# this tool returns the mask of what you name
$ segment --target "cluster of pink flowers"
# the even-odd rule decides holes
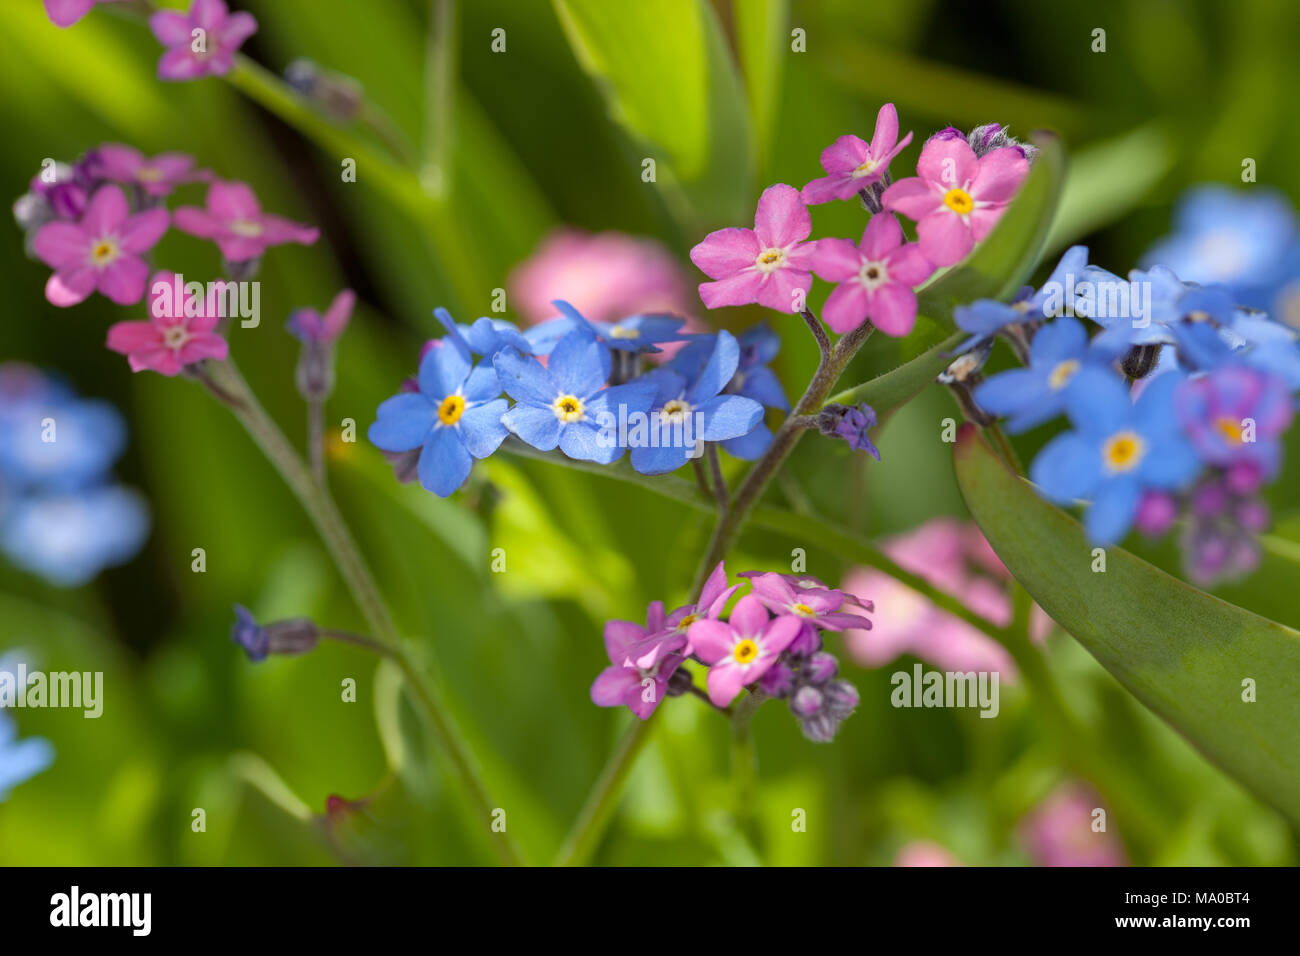
[[[616,619],[605,624],[605,648],[611,664],[594,680],[590,697],[598,706],[626,706],[645,720],[664,697],[692,693],[706,697],[717,708],[727,708],[743,690],[788,700],[806,735],[821,742],[832,738],[840,722],[855,710],[859,697],[850,683],[835,679],[839,667],[833,656],[822,650],[822,632],[870,628],[872,604],[842,590],[831,589],[814,577],[750,571],[740,575],[750,581],[753,590],[740,598],[724,619],[726,607],[742,583],[729,584],[721,561],[708,579],[697,602],[679,607],[669,615],[659,600],[648,605],[645,626]],[[696,688],[691,673],[682,666],[690,660],[708,668],[705,691]]]
[[[149,26],[156,38],[166,49],[158,64],[159,79],[174,81],[189,80],[210,75],[223,75],[232,69],[234,55],[242,44],[257,30],[257,22],[251,14],[244,12],[231,13],[224,0],[193,0],[188,11],[158,10],[150,15]],[[75,24],[88,14],[97,3],[113,3],[121,0],[43,0],[47,16],[58,27],[65,28]]]
[[[251,188],[244,183],[223,181],[198,167],[191,156],[173,152],[147,157],[132,147],[110,143],[94,148],[73,164],[54,164],[32,180],[31,189],[15,203],[15,217],[26,233],[29,252],[52,269],[45,291],[48,302],[61,308],[77,305],[97,291],[117,305],[134,306],[147,296],[148,320],[119,322],[109,330],[107,347],[126,355],[134,372],[149,369],[171,377],[205,359],[223,359],[228,349],[218,326],[222,313],[211,285],[201,296],[167,270],[151,272],[148,258],[170,227],[215,243],[223,257],[228,278],[250,279],[267,248],[289,242],[313,244],[319,231],[264,212]],[[176,190],[194,182],[208,184],[206,206],[182,206],[169,213],[165,202]]]
[[[833,331],[843,334],[869,321],[891,337],[909,334],[917,315],[916,290],[939,268],[958,263],[995,225],[1028,173],[1030,151],[1008,139],[999,127],[982,127],[968,138],[951,127],[933,135],[922,148],[916,176],[891,183],[889,164],[911,141],[911,132],[898,139],[898,116],[892,103],[880,108],[871,142],[850,135],[842,136],[820,155],[827,176],[811,181],[800,191],[782,183],[769,186],[759,199],[753,228],[725,228],[711,233],[691,250],[692,261],[712,280],[698,286],[701,298],[708,309],[754,303],[785,313],[805,313],[813,275],[837,285],[825,302],[823,318]],[[811,240],[812,226],[808,205],[856,197],[873,213],[860,241],[834,238]],[[894,212],[915,220],[918,242],[908,242]]]

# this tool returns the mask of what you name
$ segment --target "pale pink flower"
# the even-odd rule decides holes
[[[855,135],[843,135],[821,153],[821,164],[828,175],[810,182],[802,189],[802,197],[808,205],[824,203],[836,199],[851,199],[864,188],[882,180],[887,173],[889,164],[912,140],[912,133],[908,132],[900,142],[898,138],[898,115],[893,103],[887,103],[879,110],[870,144]]]
[[[227,262],[242,262],[260,257],[269,246],[291,242],[310,245],[318,240],[319,231],[278,216],[264,213],[253,191],[245,182],[214,181],[208,189],[206,208],[180,207],[175,210],[175,223],[178,229],[196,236],[215,241]]]
[[[802,627],[802,619],[789,615],[771,618],[759,598],[750,593],[737,602],[727,622],[714,619],[697,620],[689,627],[688,636],[696,655],[710,666],[707,679],[709,699],[717,706],[728,706],[743,688],[758,681],[776,662],[779,656],[797,637]]]
[[[232,68],[234,55],[245,40],[257,30],[257,22],[251,14],[244,12],[230,13],[224,0],[193,0],[188,13],[172,10],[158,10],[149,17],[149,25],[156,38],[167,50],[160,59],[157,71],[159,79],[172,81],[189,80],[208,75],[224,75]],[[201,49],[194,49],[201,42]]]
[[[196,169],[193,158],[183,153],[175,152],[163,153],[147,159],[140,151],[128,146],[109,143],[97,147],[89,158],[94,175],[126,185],[136,185],[153,197],[166,197],[180,184],[208,179],[210,175],[205,171]]]
[[[118,2],[118,0],[44,0],[44,7],[48,17],[55,26],[65,28],[73,25],[82,19],[97,3]]]
[[[901,847],[897,853],[893,865],[899,867],[956,867],[962,865],[947,849],[938,844],[927,841],[915,841]]]
[[[1106,830],[1094,830],[1094,810],[1102,809],[1099,797],[1083,784],[1071,782],[1062,785],[1022,821],[1018,831],[1035,865],[1051,867],[1065,866],[1082,867],[1128,866],[1128,861],[1123,845],[1108,824]]]
[[[150,317],[148,321],[126,321],[117,323],[109,328],[106,344],[109,349],[126,355],[133,373],[148,369],[169,377],[179,374],[184,367],[205,359],[225,360],[229,347],[225,339],[214,331],[219,317],[214,302],[199,300],[185,292],[175,273],[160,270],[151,277],[146,300]]]
[[[879,330],[890,336],[905,336],[912,330],[917,314],[917,299],[914,290],[934,272],[934,266],[921,254],[917,243],[905,243],[902,229],[895,217],[883,211],[870,219],[858,245],[847,239],[826,239],[818,241],[811,268],[823,280],[839,283],[827,299],[822,312],[823,319],[832,330],[841,334],[858,327],[869,318]]]

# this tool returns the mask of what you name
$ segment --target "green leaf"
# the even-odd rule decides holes
[[[783,67],[788,39],[789,0],[750,0],[733,6],[736,42],[748,94],[751,115],[763,168],[767,168],[775,136]]]
[[[612,4],[604,0],[554,0],[556,12],[578,61],[600,86],[615,121],[631,136],[638,150],[656,162],[656,180],[680,224],[692,230],[744,219],[752,203],[753,133],[741,81],[711,6],[702,0],[661,0],[653,4]],[[640,176],[641,169],[631,168],[625,175]]]
[[[1007,469],[972,426],[964,426],[955,450],[956,477],[971,513],[1001,560],[1031,596],[1147,707],[1183,734],[1207,757],[1295,823],[1300,820],[1300,634],[1295,631],[1194,588],[1119,548],[1107,548],[1105,572],[1093,572],[1093,551],[1076,520],[1039,497],[1030,484]],[[1242,682],[1249,677],[1258,683],[1256,701],[1244,702]]]
[[[1007,299],[1019,289],[1036,268],[1058,205],[1065,176],[1065,154],[1060,139],[1050,134],[1038,134],[1033,141],[1041,148],[1027,180],[993,231],[962,264],[932,279],[918,294],[918,313],[934,320],[944,330],[953,330],[952,308],[982,298]],[[851,405],[866,401],[882,416],[914,396],[949,365],[951,351],[965,335],[953,335],[911,360],[873,380],[831,396],[829,402]]]

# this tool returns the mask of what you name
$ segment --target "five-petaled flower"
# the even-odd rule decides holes
[[[707,678],[708,697],[717,707],[728,706],[742,688],[758,681],[776,662],[780,654],[799,636],[804,620],[789,614],[771,618],[759,597],[751,593],[738,601],[727,622],[716,620],[698,620],[691,625],[688,634],[696,655],[710,666]]]
[[[224,360],[228,353],[228,344],[222,336],[214,331],[219,319],[215,302],[200,300],[186,294],[177,295],[172,291],[178,282],[174,273],[159,271],[152,277],[146,299],[150,318],[146,321],[126,321],[117,323],[109,328],[106,344],[110,350],[126,355],[133,373],[148,369],[169,377],[179,374],[184,367],[205,359]]]
[[[884,207],[901,213],[916,221],[921,253],[938,267],[952,265],[966,256],[976,242],[985,238],[999,219],[1028,173],[1029,163],[1020,150],[1009,146],[993,150],[978,158],[965,139],[933,137],[924,145],[917,167],[918,176],[900,180],[889,187],[882,197]]]
[[[651,621],[647,629],[628,621],[612,620],[605,624],[604,642],[611,665],[597,676],[590,690],[591,701],[598,706],[607,707],[625,705],[642,720],[647,719],[666,695],[668,681],[683,661],[687,653],[688,637],[676,631],[663,631],[657,627],[658,621]]]
[[[698,292],[707,308],[755,303],[786,313],[800,312],[811,285],[811,260],[816,243],[803,243],[811,235],[811,216],[797,189],[784,184],[777,184],[767,188],[758,201],[754,229],[732,227],[714,231],[690,251],[691,260],[714,281],[700,284]]]
[[[149,17],[149,25],[156,38],[167,50],[159,60],[157,75],[162,80],[189,80],[208,75],[224,75],[232,68],[234,55],[243,42],[257,30],[256,18],[246,12],[230,13],[224,0],[194,0],[187,14],[172,10],[158,10]]]
[[[174,212],[175,225],[184,232],[214,241],[228,262],[243,262],[258,258],[271,246],[291,242],[308,245],[313,244],[319,237],[319,230],[263,212],[255,194],[247,184],[240,182],[214,181],[209,188],[206,199],[206,208],[179,207]]]
[[[862,190],[874,183],[884,181],[890,163],[913,139],[910,131],[899,141],[897,111],[892,103],[886,103],[879,110],[872,139],[869,143],[854,135],[841,136],[821,153],[820,162],[828,176],[810,181],[802,190],[802,198],[809,205],[821,204],[836,199],[851,199]]]
[[[132,215],[122,190],[114,185],[106,185],[96,191],[80,220],[75,223],[60,221],[46,223],[36,234],[33,245],[36,255],[55,271],[46,284],[46,297],[55,306],[66,307],[81,303],[96,289],[118,305],[129,305],[138,302],[144,294],[148,268],[141,255],[154,246],[167,229],[169,218],[166,209],[152,209]]]
[[[367,435],[372,443],[385,452],[408,452],[420,447],[417,471],[422,486],[443,498],[458,490],[468,477],[474,460],[490,456],[500,445],[507,433],[501,418],[507,407],[495,369],[487,361],[472,366],[470,355],[456,344],[429,349],[420,362],[417,393],[404,392],[382,402]]]
[[[148,159],[138,150],[122,144],[101,144],[87,156],[87,163],[93,175],[125,185],[135,186],[151,197],[167,197],[178,185],[210,179],[210,173],[196,168],[194,159],[187,154],[176,152],[165,152]]]
[[[917,314],[917,299],[914,290],[934,272],[934,267],[922,253],[917,244],[905,242],[902,229],[895,216],[880,212],[869,220],[859,245],[847,239],[826,239],[819,242],[811,261],[813,271],[824,280],[839,283],[827,299],[823,309],[823,318],[834,332],[844,333],[859,326],[868,319],[885,334],[897,337],[911,333]]]

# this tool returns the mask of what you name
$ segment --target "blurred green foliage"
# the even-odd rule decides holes
[[[339,182],[340,157],[220,80],[160,85],[153,76],[159,46],[139,23],[101,8],[71,30],[55,30],[34,2],[0,6],[9,54],[0,60],[7,142],[0,173],[15,197],[47,157],[70,159],[104,140],[195,154],[201,165],[252,184],[267,209],[322,226],[322,243],[274,250],[263,264],[262,327],[234,332],[232,350],[268,408],[292,437],[305,417],[291,380],[297,345],[280,327],[292,307],[324,304],[345,284],[363,300],[344,341],[330,417],[367,425],[437,328],[430,310],[443,303],[462,319],[488,313],[493,290],[557,223],[657,237],[682,257],[707,229],[746,223],[762,185],[813,179],[820,150],[844,132],[868,133],[880,103],[892,100],[917,139],[897,164],[906,169],[930,130],[993,121],[1060,132],[1072,165],[1050,247],[1087,240],[1097,261],[1121,272],[1168,226],[1171,203],[1193,182],[1237,182],[1243,157],[1257,160],[1260,179],[1300,199],[1290,168],[1300,143],[1294,96],[1300,69],[1292,50],[1300,8],[1286,0],[1034,2],[664,0],[631,6],[575,0],[479,0],[461,5],[450,194],[442,203],[415,198],[403,174],[360,162],[356,185]],[[0,278],[11,299],[0,354],[60,371],[84,394],[109,398],[128,414],[133,438],[120,473],[149,496],[156,527],[143,555],[79,591],[62,591],[0,566],[0,647],[26,647],[42,668],[105,671],[105,714],[95,722],[64,710],[23,712],[20,730],[53,740],[57,763],[0,803],[0,864],[303,864],[369,861],[464,863],[490,860],[441,764],[432,761],[392,673],[358,650],[325,646],[305,657],[250,665],[226,638],[236,600],[263,617],[307,615],[336,628],[360,628],[358,614],[296,501],[231,417],[190,383],[130,372],[102,343],[108,323],[138,315],[98,298],[65,313],[44,302],[45,268],[24,258],[20,232],[7,229]],[[703,514],[627,483],[498,455],[450,502],[397,483],[373,447],[347,444],[332,463],[331,483],[405,631],[418,637],[517,839],[532,862],[549,861],[630,716],[591,707],[587,686],[605,662],[599,634],[606,616],[639,619],[652,598],[680,604],[709,527]],[[1007,688],[998,721],[960,710],[893,710],[888,672],[846,667],[863,700],[832,746],[808,744],[780,705],[756,717],[760,773],[756,837],[732,817],[726,725],[689,698],[666,705],[596,859],[609,864],[885,864],[910,840],[934,840],[968,863],[1027,863],[1016,826],[1074,764],[1023,687]],[[1111,817],[1136,864],[1294,864],[1296,834],[1134,700],[1070,638],[1056,634],[1046,652],[1050,671],[1108,760],[1157,785],[1134,789],[1140,815]],[[428,5],[410,0],[260,0],[244,3],[262,26],[244,51],[275,73],[299,55],[355,77],[411,144],[421,144]],[[870,539],[908,529],[937,514],[965,514],[937,423],[955,407],[934,387],[897,413],[878,439],[884,462],[864,464],[819,441],[801,445],[791,470],[825,516]],[[1276,487],[1277,545],[1258,574],[1222,596],[1290,626],[1300,623],[1294,588],[1300,502],[1286,476]],[[838,581],[846,564],[818,541],[751,529],[728,560],[729,569],[780,568],[803,546],[811,573]],[[217,267],[210,245],[174,232],[157,249],[158,260],[193,278]],[[793,393],[812,372],[816,354],[799,322],[788,322],[778,370]],[[873,340],[850,373],[848,385],[913,357],[915,345]],[[815,210],[816,235],[857,235],[862,214],[847,202]],[[736,329],[760,317],[750,308],[714,318]],[[327,818],[330,794],[366,805]],[[658,158],[658,184],[641,181],[645,156]],[[507,573],[489,572],[491,549],[505,548]],[[340,702],[343,679],[358,681],[358,704]],[[194,547],[207,549],[207,573],[189,571]],[[791,832],[791,808],[807,810],[807,833]],[[1091,52],[1096,27],[1107,30],[1107,52]],[[507,52],[490,51],[495,28],[506,30]],[[196,807],[207,811],[207,832],[190,830]],[[792,29],[805,30],[806,52],[791,52]],[[1167,547],[1145,555],[1172,570]]]

